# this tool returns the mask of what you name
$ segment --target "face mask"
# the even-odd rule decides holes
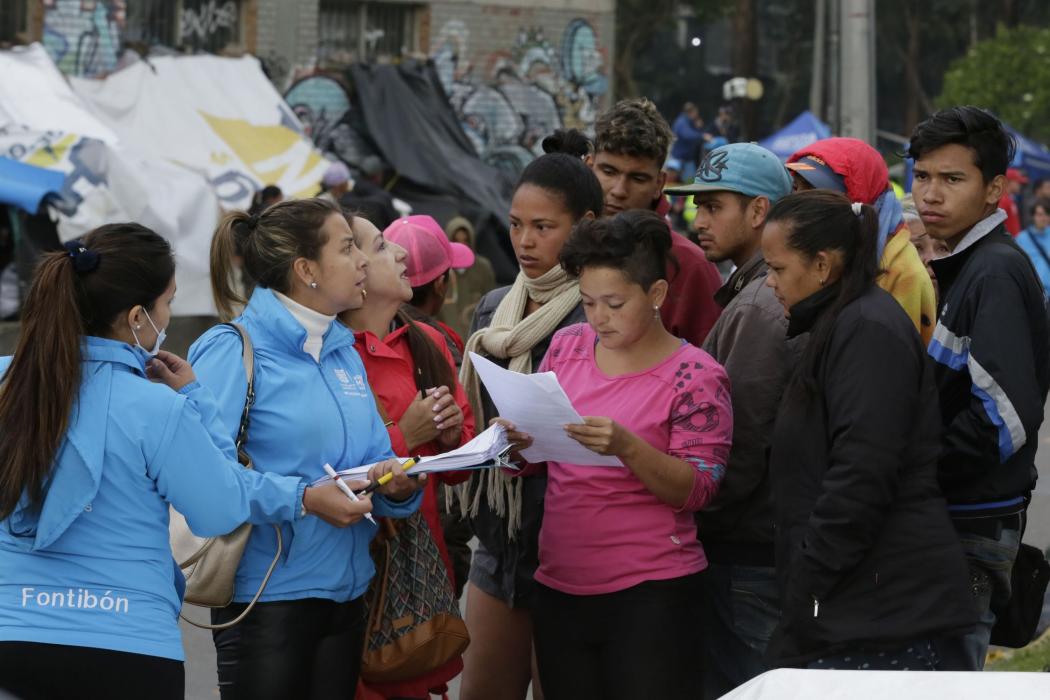
[[[166,330],[158,330],[148,313],[143,309],[144,312],[151,326],[157,334],[156,340],[152,350],[145,349],[140,343],[134,328],[131,329],[136,342],[134,346],[144,352],[151,357],[155,357],[161,349],[162,344],[166,337]]]

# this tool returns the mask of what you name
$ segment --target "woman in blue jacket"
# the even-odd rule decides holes
[[[280,202],[254,217],[238,211],[227,215],[213,239],[211,267],[214,297],[221,316],[227,317],[245,301],[232,286],[232,261],[239,252],[246,276],[257,286],[238,319],[254,341],[256,393],[246,449],[258,470],[313,480],[324,476],[324,464],[341,469],[392,459],[394,455],[350,330],[335,320],[338,313],[361,306],[368,259],[357,246],[354,230],[336,206],[319,199]],[[375,571],[368,548],[377,526],[368,520],[342,531],[313,519],[283,525],[288,551],[282,566],[277,567],[259,604],[242,624],[215,633],[220,688],[224,699],[349,698],[354,694],[365,635],[363,596]],[[236,435],[246,387],[239,336],[230,327],[216,326],[199,339],[190,350],[190,358],[203,383],[215,393],[228,436]],[[255,594],[275,552],[276,533],[260,528],[253,531],[237,574],[233,606],[212,612],[215,623],[234,619]],[[414,481],[402,475],[382,489],[373,503],[377,516],[405,517],[419,507]]]
[[[1033,265],[1046,293],[1050,288],[1050,200],[1038,199],[1031,207],[1030,212],[1032,221],[1031,225],[1019,234],[1015,240],[1028,256]]]
[[[160,349],[175,290],[174,259],[167,241],[137,223],[103,226],[60,251],[44,255],[30,288],[22,318],[22,331],[14,356],[0,361],[4,376],[0,391],[0,687],[22,698],[181,698],[183,694],[183,649],[177,622],[184,580],[172,558],[168,540],[168,503],[182,512],[195,532],[207,536],[227,533],[243,523],[309,522],[303,508],[342,526],[361,519],[371,504],[351,505],[334,487],[308,488],[304,478],[248,471],[236,463],[233,441],[213,430],[217,409],[209,393],[198,384],[188,363]]]

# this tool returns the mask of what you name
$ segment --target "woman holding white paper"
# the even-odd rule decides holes
[[[583,423],[564,426],[569,436],[596,454],[619,457],[624,468],[547,461],[546,511],[540,537],[540,564],[536,574],[538,589],[534,619],[540,677],[547,700],[609,700],[648,697],[684,700],[702,695],[695,656],[697,577],[707,564],[692,514],[713,499],[722,477],[732,438],[732,413],[726,372],[708,354],[665,330],[659,311],[666,298],[671,235],[663,219],[653,212],[634,210],[606,219],[581,223],[561,251],[561,265],[578,280],[587,321],[556,333],[540,370],[553,371],[576,409],[584,416]]]
[[[577,222],[598,216],[604,207],[601,185],[582,159],[590,145],[581,133],[571,129],[543,140],[545,154],[529,164],[523,172],[514,194],[509,215],[511,241],[521,269],[513,285],[489,292],[477,305],[466,350],[485,355],[502,366],[518,372],[531,373],[541,361],[556,330],[583,320],[578,284],[559,266],[558,255]],[[547,480],[541,475],[511,480],[495,469],[473,475],[464,498],[478,542],[469,577],[466,621],[473,641],[464,656],[465,666],[461,689],[461,700],[524,700],[533,676],[531,607],[535,590],[533,575],[538,562],[538,539]],[[488,422],[497,414],[478,380],[469,356],[464,359],[461,377],[479,424]],[[536,700],[542,697],[537,683],[532,690]]]
[[[352,333],[335,319],[338,314],[362,304],[369,262],[358,246],[365,220],[354,218],[350,224],[340,209],[322,199],[282,201],[253,216],[234,211],[225,217],[212,243],[212,284],[217,307],[224,319],[245,302],[231,286],[229,272],[236,251],[256,288],[237,319],[253,340],[255,359],[255,398],[246,448],[259,471],[301,476],[311,481],[325,476],[324,464],[340,469],[381,461],[370,477],[396,468],[389,438],[378,413]],[[215,633],[220,690],[224,699],[251,698],[255,700],[348,698],[354,695],[365,635],[364,596],[375,570],[368,548],[377,526],[366,520],[340,531],[312,518],[283,529],[286,556],[275,570],[260,601],[241,624]],[[215,326],[194,343],[189,355],[200,381],[216,395],[225,429],[231,436],[237,433],[246,387],[240,336],[228,326]],[[277,547],[273,529],[255,528],[238,567],[233,605],[213,612],[213,622],[226,622],[238,615],[256,592]],[[406,517],[417,509],[421,495],[414,480],[400,474],[371,498],[375,516]]]
[[[401,306],[413,298],[413,284],[428,273],[441,274],[440,261],[407,258],[406,249],[394,241],[415,237],[448,242],[441,229],[432,218],[417,216],[396,221],[382,233],[369,222],[358,218],[357,241],[367,260],[369,273],[365,284],[366,300],[362,306],[343,313],[339,319],[352,329],[373,391],[381,409],[393,449],[401,457],[437,455],[458,447],[474,437],[474,423],[470,405],[455,373],[455,363],[441,333],[428,325],[414,322]],[[441,667],[410,681],[382,684],[367,683],[368,690],[387,698],[428,698],[432,690],[439,695],[447,690],[446,683],[460,673],[464,664],[458,656]],[[437,473],[426,485],[420,509],[445,564],[453,591],[456,583],[443,534],[437,499],[438,483],[456,484],[467,480],[469,471]],[[426,246],[414,245],[418,251]]]

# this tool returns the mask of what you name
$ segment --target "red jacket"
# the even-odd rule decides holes
[[[1007,216],[1004,226],[1011,236],[1017,237],[1022,230],[1022,226],[1019,209],[1014,199],[1008,192],[1004,192],[999,202],[998,207],[1006,212]]]
[[[436,455],[448,450],[434,442],[416,447],[410,456],[404,437],[397,425],[417,394],[415,379],[415,364],[410,351],[407,335],[408,327],[403,326],[380,340],[371,332],[355,332],[356,347],[364,363],[373,392],[394,425],[388,426],[393,451],[400,457]],[[437,504],[437,482],[453,484],[462,482],[469,478],[469,472],[444,472],[428,480],[420,509],[430,528],[449,575],[450,582],[455,586],[451,563],[445,542]],[[441,669],[410,682],[369,685],[369,689],[389,698],[402,697],[426,697],[430,689],[441,688],[462,671],[462,660],[457,658]],[[473,414],[462,386],[455,380],[455,400],[465,415],[460,445],[475,437],[475,430]],[[456,369],[442,333],[425,324],[417,323],[446,358],[455,378]]]
[[[721,287],[722,281],[716,265],[707,260],[702,250],[688,239],[671,229],[672,253],[678,265],[671,264],[668,271],[669,289],[668,296],[661,310],[662,319],[667,330],[677,337],[682,338],[700,348],[721,313],[721,308],[714,300],[715,292]],[[666,197],[660,197],[655,210],[657,214],[666,217],[670,210],[670,204]]]

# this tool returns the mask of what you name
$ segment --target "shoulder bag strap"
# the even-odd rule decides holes
[[[250,457],[243,448],[247,440],[251,409],[255,401],[254,376],[254,349],[250,336],[244,327],[234,322],[228,322],[224,324],[236,330],[242,341],[242,362],[245,370],[247,382],[246,396],[235,443],[239,460],[245,468],[252,469],[253,465]],[[222,624],[206,624],[198,623],[181,615],[182,619],[194,626],[205,629],[217,630],[226,629],[239,624],[252,610],[263,593],[280,560],[283,550],[283,539],[280,527],[274,523],[277,545],[276,553],[267,570],[256,594],[243,611],[234,619]]]

